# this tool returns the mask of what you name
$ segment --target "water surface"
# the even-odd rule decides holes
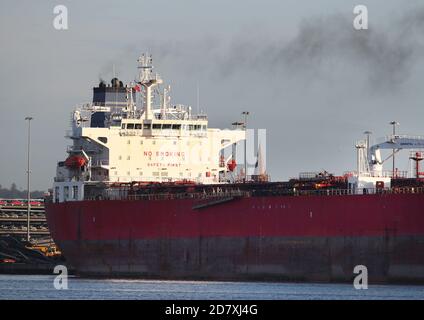
[[[69,277],[67,290],[56,290],[53,285],[55,276],[38,275],[0,275],[0,299],[132,299],[173,299],[180,300],[203,299],[244,299],[248,300],[257,299],[271,300],[276,299],[326,300],[335,299],[424,299],[424,286],[402,285],[374,285],[370,284],[368,290],[355,290],[353,285],[345,284],[276,283],[268,282],[229,282],[183,281],[133,280],[86,279],[75,277]]]

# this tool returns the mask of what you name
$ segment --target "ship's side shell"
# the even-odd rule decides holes
[[[252,197],[238,199],[197,209],[195,200],[161,200],[117,201],[107,200],[54,203],[47,204],[47,219],[52,236],[68,260],[77,270],[79,274],[112,277],[130,276],[175,279],[299,280],[310,281],[351,281],[355,276],[353,270],[356,265],[365,265],[368,269],[370,282],[424,282],[424,194],[374,194],[368,195]]]

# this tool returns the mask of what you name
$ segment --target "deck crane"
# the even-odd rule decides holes
[[[424,149],[424,136],[397,135],[390,135],[385,138],[385,141],[374,145],[369,148],[368,159],[367,159],[372,176],[381,176],[383,172],[383,163],[401,150],[404,149]],[[381,150],[385,149],[389,149],[394,150],[389,157],[383,160],[381,156]]]

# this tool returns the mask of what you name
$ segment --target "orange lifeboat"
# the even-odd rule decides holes
[[[79,155],[75,155],[68,157],[65,161],[65,166],[70,168],[77,169],[83,167],[86,163],[86,159],[83,157]]]
[[[229,171],[233,172],[235,169],[237,165],[235,160],[233,158],[227,165]]]

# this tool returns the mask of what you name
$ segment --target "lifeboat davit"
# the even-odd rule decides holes
[[[86,159],[82,156],[78,155],[74,155],[69,157],[65,160],[65,166],[70,168],[77,169],[83,167],[86,163]]]

